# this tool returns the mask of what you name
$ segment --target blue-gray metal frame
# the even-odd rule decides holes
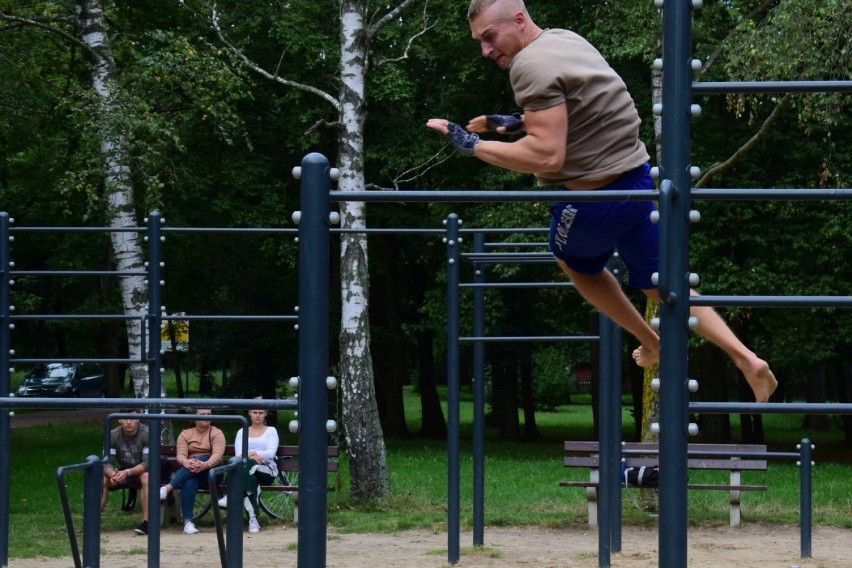
[[[572,283],[534,283],[486,282],[485,269],[486,265],[511,262],[523,263],[529,255],[540,259],[540,254],[518,253],[510,257],[497,253],[486,253],[485,232],[474,230],[473,253],[458,254],[454,249],[452,285],[448,283],[448,321],[458,322],[459,289],[473,288],[473,337],[459,336],[456,322],[447,341],[453,339],[459,343],[469,342],[473,343],[473,388],[474,398],[473,449],[473,546],[484,546],[484,499],[485,455],[484,386],[485,344],[491,342],[592,342],[600,340],[601,376],[599,383],[601,406],[600,418],[603,431],[617,430],[617,440],[621,440],[620,356],[621,330],[604,316],[600,315],[600,327],[605,336],[484,336],[484,288],[507,288],[542,287],[551,284],[572,288]],[[612,442],[602,454],[609,457],[600,470],[612,480],[611,488],[601,491],[600,501],[615,512],[613,524],[609,525],[610,517],[604,515],[606,535],[612,531],[612,536],[602,540],[609,550],[611,540],[616,544],[615,552],[620,550],[620,501],[617,442]],[[474,283],[470,284],[459,283],[458,256],[472,262]],[[448,560],[452,565],[458,561],[457,551],[459,536],[457,528],[448,531]],[[448,493],[455,496],[459,493],[458,483],[459,473],[455,471],[448,478]],[[448,355],[448,373],[457,371],[459,364],[457,353],[454,349],[452,357]],[[448,435],[452,439],[459,437],[457,421],[452,421],[453,429],[448,428]],[[448,518],[448,527],[459,527],[458,518]],[[446,239],[449,247],[455,242],[448,231]],[[453,228],[459,224],[455,221],[446,225]],[[548,254],[548,262],[553,263],[552,255]],[[458,515],[454,506],[452,515]]]
[[[300,321],[299,316],[279,315],[204,315],[166,316],[162,310],[162,245],[165,232],[290,233],[294,230],[258,229],[165,229],[158,211],[147,216],[145,227],[115,229],[87,227],[12,227],[13,221],[6,212],[0,212],[0,395],[0,450],[0,471],[9,471],[11,439],[10,408],[135,408],[149,410],[171,408],[204,408],[300,410],[300,480],[301,516],[299,530],[299,567],[313,567],[325,564],[327,479],[327,358],[318,360],[312,349],[306,357],[303,348],[305,337],[325,345],[327,341],[327,317],[314,318],[300,328],[300,372],[316,380],[301,381],[301,395],[298,401],[209,399],[169,399],[161,397],[162,389],[161,323],[172,319],[191,320],[223,320]],[[10,293],[14,277],[20,275],[113,275],[119,277],[143,275],[147,277],[150,312],[139,316],[142,327],[142,360],[122,358],[76,358],[48,359],[21,357],[12,358],[11,333],[16,321],[47,319],[64,320],[115,319],[128,320],[131,316],[122,315],[14,314]],[[133,232],[146,234],[148,260],[145,271],[16,271],[10,255],[13,232],[31,233],[46,232]],[[16,398],[10,394],[12,365],[49,361],[120,363],[146,363],[149,371],[149,398],[72,399],[54,398]],[[322,259],[306,261],[307,271],[300,271],[300,293],[319,289],[317,282],[328,284],[327,247],[322,248],[322,235],[308,234],[304,240],[318,245],[326,254],[326,273],[315,264]],[[0,476],[0,566],[8,566],[10,475]],[[319,188],[318,206],[307,205],[304,210],[315,212],[320,223],[327,223],[330,183],[322,184],[321,176],[328,176],[327,168],[312,177],[308,175],[309,188]],[[145,416],[154,423],[150,427],[149,451],[153,456],[161,453],[161,420],[170,415]],[[149,566],[159,566],[160,532],[152,529],[148,534]],[[99,541],[99,526],[84,518],[84,540]],[[242,565],[241,546],[233,545],[228,550],[229,565]],[[159,516],[160,501],[157,492],[149,492],[149,508],[153,518]],[[228,537],[242,539],[241,527],[231,528],[229,522]],[[327,310],[327,293],[313,311]],[[155,460],[151,466],[151,474],[158,479],[160,464]],[[316,234],[314,222],[303,225]],[[315,451],[310,445],[318,442],[322,446]],[[303,191],[310,201],[312,191]],[[100,512],[98,496],[98,506],[89,510]]]
[[[688,279],[688,226],[686,222],[691,206],[689,160],[690,115],[691,99],[691,3],[686,0],[671,0],[664,3],[663,24],[663,64],[662,163],[659,188],[660,218],[660,250],[659,279],[661,336],[660,369],[660,479],[658,544],[660,568],[687,567],[687,480],[688,390],[686,384],[688,373],[687,351],[688,347],[689,286]]]
[[[448,535],[448,562],[455,565],[460,559],[460,414],[459,405],[460,401],[459,356],[459,302],[458,293],[460,256],[459,249],[459,229],[460,221],[457,215],[453,213],[446,218],[447,276],[447,419],[448,438],[447,442],[448,462],[448,515],[447,519]]]
[[[472,346],[473,368],[473,396],[474,408],[473,443],[473,546],[484,546],[484,536],[485,514],[484,509],[485,487],[485,359],[485,343],[481,341],[474,341]],[[474,336],[481,337],[485,335],[485,308],[486,262],[474,262],[473,267],[473,283],[478,286],[473,290],[473,314],[472,331]],[[473,234],[473,249],[477,252],[484,252],[486,245],[484,233],[478,232]]]
[[[299,568],[326,566],[327,477],[328,414],[329,330],[329,241],[331,170],[327,159],[319,153],[311,153],[303,159],[300,173],[301,193],[301,208],[299,222],[299,457],[300,512],[297,559]]]

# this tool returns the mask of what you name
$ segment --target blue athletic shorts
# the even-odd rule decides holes
[[[627,267],[630,285],[640,289],[653,289],[657,287],[651,281],[651,275],[659,269],[659,249],[658,226],[650,221],[649,215],[655,208],[653,201],[567,202],[552,203],[550,211],[552,218],[549,243],[550,251],[573,270],[582,274],[593,275],[602,271],[616,249]],[[628,172],[600,190],[655,189],[650,173],[650,167],[647,163]]]

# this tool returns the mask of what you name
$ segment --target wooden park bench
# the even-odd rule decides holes
[[[728,444],[688,444],[687,466],[689,470],[726,470],[730,472],[729,483],[688,483],[687,490],[717,490],[729,492],[730,514],[730,526],[739,526],[741,522],[740,500],[742,491],[766,491],[767,487],[763,485],[746,485],[741,482],[741,472],[746,470],[763,471],[767,469],[767,460],[763,456],[768,448],[764,445]],[[597,525],[597,491],[600,479],[599,468],[599,443],[595,441],[565,441],[563,465],[568,468],[585,468],[589,470],[589,479],[582,481],[562,481],[559,486],[570,487],[582,487],[586,490],[589,525]],[[632,443],[624,442],[622,446],[622,462],[625,467],[657,467],[659,463],[659,446],[655,443]],[[629,489],[643,488],[622,482],[621,487]],[[748,456],[749,453],[758,454],[754,457]]]
[[[292,516],[294,523],[298,525],[298,465],[299,445],[280,445],[276,457],[279,472],[272,485],[262,485],[257,504],[271,518],[287,518]],[[200,518],[206,514],[212,506],[209,490],[199,489],[193,513],[193,520]],[[163,462],[170,472],[175,472],[181,467],[176,458],[176,445],[162,445],[161,456],[165,458]],[[338,459],[339,451],[338,446],[327,446],[327,472],[337,474],[339,466]],[[227,445],[223,458],[223,463],[227,463],[229,459],[235,455],[234,445]],[[337,490],[340,477],[336,477],[335,483],[329,486],[329,490]],[[226,485],[221,485],[217,488],[221,497],[225,494]]]

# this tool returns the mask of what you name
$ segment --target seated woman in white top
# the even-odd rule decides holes
[[[244,487],[246,495],[244,499],[244,506],[249,515],[249,533],[256,533],[260,531],[260,526],[256,516],[259,510],[258,501],[258,496],[260,492],[260,485],[271,485],[278,474],[277,464],[275,458],[279,444],[279,437],[276,429],[266,425],[267,410],[250,410],[249,415],[251,423],[248,429],[248,454],[244,474]],[[242,453],[243,429],[240,429],[236,435],[234,444],[236,457],[241,457]],[[227,496],[219,500],[220,507],[227,507]]]

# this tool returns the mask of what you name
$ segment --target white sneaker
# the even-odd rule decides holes
[[[249,518],[248,529],[249,533],[255,534],[260,532],[260,526],[258,521],[256,517]]]
[[[188,535],[192,535],[198,533],[199,531],[193,522],[189,522],[184,525],[184,531],[183,529],[184,534]]]
[[[223,508],[227,508],[227,496],[225,496],[218,500],[218,503],[219,507]]]
[[[168,495],[168,493],[165,486],[161,486],[159,493],[159,496],[161,501],[165,501]]]

